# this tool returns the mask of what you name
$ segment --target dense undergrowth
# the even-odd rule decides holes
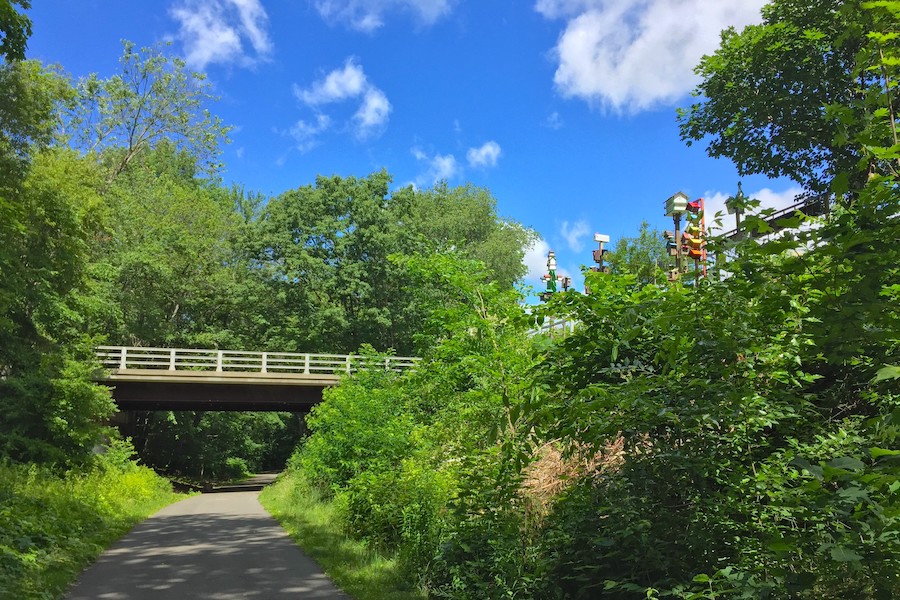
[[[566,291],[528,314],[517,296],[491,285],[476,265],[444,256],[404,263],[414,278],[449,282],[444,295],[431,298],[432,319],[418,337],[423,359],[412,374],[361,373],[328,393],[307,419],[311,434],[290,462],[290,468],[330,501],[345,532],[397,558],[403,570],[428,597],[453,599],[532,598],[552,600],[610,598],[885,600],[900,597],[900,198],[900,146],[894,97],[900,80],[896,27],[900,2],[798,2],[775,0],[763,9],[764,24],[723,33],[721,50],[701,62],[701,100],[683,114],[683,134],[694,140],[713,135],[712,152],[734,157],[741,171],[794,176],[832,205],[822,219],[790,214],[773,230],[766,212],[744,215],[741,237],[707,239],[708,276],[698,281],[646,286],[631,274],[588,273],[589,295]],[[545,318],[573,318],[579,326],[561,340],[529,335],[528,330]],[[748,214],[760,207],[739,192],[732,200]]]
[[[418,277],[448,280],[453,293],[434,299],[431,326],[422,332],[423,360],[410,375],[363,371],[328,392],[306,420],[311,434],[289,463],[291,471],[329,501],[344,531],[398,561],[402,571],[428,597],[461,599],[734,598],[882,599],[900,596],[900,397],[897,386],[900,321],[897,274],[900,204],[894,179],[873,177],[852,201],[811,226],[774,240],[710,241],[727,260],[696,286],[641,285],[630,275],[588,274],[591,296],[567,292],[529,315],[515,294],[488,283],[477,265],[439,255],[405,264]],[[542,317],[562,314],[579,321],[574,333],[556,340],[526,334]]]
[[[110,544],[137,523],[160,508],[182,497],[173,493],[170,484],[151,470],[131,461],[130,446],[115,442],[108,454],[94,458],[92,465],[63,472],[35,464],[0,464],[0,598],[28,600],[59,598],[76,575]]]
[[[419,600],[425,597],[411,583],[398,560],[374,549],[369,543],[346,536],[339,509],[296,471],[292,471],[264,490],[260,496],[261,503],[281,524],[309,556],[313,558],[336,584],[356,600]]]

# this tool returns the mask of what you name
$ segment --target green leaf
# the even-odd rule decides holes
[[[784,553],[790,552],[796,549],[796,545],[783,541],[777,541],[768,544],[767,547],[771,550],[775,552]]]
[[[894,365],[889,365],[882,368],[877,372],[875,377],[872,381],[872,383],[877,383],[889,379],[895,379],[900,378],[900,366]]]
[[[832,548],[830,553],[833,560],[841,562],[852,562],[861,561],[862,557],[854,551],[848,548],[837,546]]]
[[[819,480],[823,479],[824,475],[822,467],[817,465],[813,465],[804,459],[798,457],[790,461],[791,464],[800,468],[810,473],[814,477]]]
[[[881,448],[874,447],[876,448],[870,448],[870,453],[872,457],[876,459],[885,456],[896,456],[900,455],[900,451],[896,450],[892,450]]]
[[[838,457],[827,462],[827,466],[837,469],[841,469],[853,471],[863,470],[865,468],[865,464],[861,461],[852,457]]]
[[[799,573],[788,573],[785,579],[785,586],[787,591],[795,593],[811,588],[814,584],[817,578],[814,573],[806,572],[801,572]]]
[[[832,192],[838,197],[840,197],[847,193],[849,189],[849,177],[847,173],[842,172],[835,176],[831,183]]]
[[[510,422],[515,423],[518,421],[521,414],[521,405],[516,405],[511,408],[509,415]]]

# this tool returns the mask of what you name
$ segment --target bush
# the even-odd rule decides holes
[[[351,479],[367,471],[376,472],[390,468],[408,455],[412,444],[410,438],[414,425],[411,416],[404,413],[402,399],[395,384],[397,375],[382,371],[365,371],[342,381],[342,385],[325,391],[323,402],[314,407],[306,421],[312,434],[291,460],[291,464],[300,468],[311,481],[326,491],[336,491],[349,483]]]
[[[427,572],[431,562],[438,550],[446,520],[446,509],[453,487],[450,477],[445,473],[437,472],[420,459],[411,458],[402,461],[398,468],[379,472],[366,471],[353,478],[337,495],[336,500],[341,509],[347,529],[356,535],[369,541],[382,550],[397,551],[402,563],[413,572]]]
[[[58,473],[42,465],[0,464],[0,597],[23,599],[54,598],[59,596],[71,580],[109,544],[136,523],[165,505],[178,499],[169,482],[126,458],[133,449],[127,448],[124,442],[114,442],[106,455],[95,458],[93,465],[83,469]]]
[[[225,460],[225,464],[221,471],[221,476],[227,479],[234,480],[249,477],[252,473],[247,464],[246,460],[236,457],[229,457]]]

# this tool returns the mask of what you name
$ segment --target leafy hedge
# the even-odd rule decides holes
[[[131,448],[123,443],[114,443],[106,456],[98,457],[91,467],[59,473],[47,467],[33,464],[0,464],[0,598],[43,599],[59,598],[80,570],[96,558],[106,546],[148,515],[181,497],[172,492],[171,485],[148,468],[139,466],[130,460]]]

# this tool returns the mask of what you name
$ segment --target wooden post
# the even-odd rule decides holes
[[[127,348],[123,347],[121,349],[120,365],[120,369],[123,370],[127,369]]]
[[[347,355],[346,360],[346,370],[347,374],[351,374],[351,355]]]
[[[262,355],[262,359],[261,372],[266,374],[267,370],[267,353],[263,351]]]
[[[169,370],[171,371],[175,371],[176,369],[176,350],[171,348],[170,353]]]
[[[304,367],[304,374],[309,374],[310,372],[310,354],[306,352],[305,356]]]
[[[219,350],[217,353],[217,359],[216,372],[222,372],[223,368],[222,369],[223,359],[223,351]]]
[[[675,213],[673,217],[674,227],[675,231],[674,232],[676,244],[676,270],[679,278],[681,277],[682,271],[682,242],[680,229],[681,213]]]

